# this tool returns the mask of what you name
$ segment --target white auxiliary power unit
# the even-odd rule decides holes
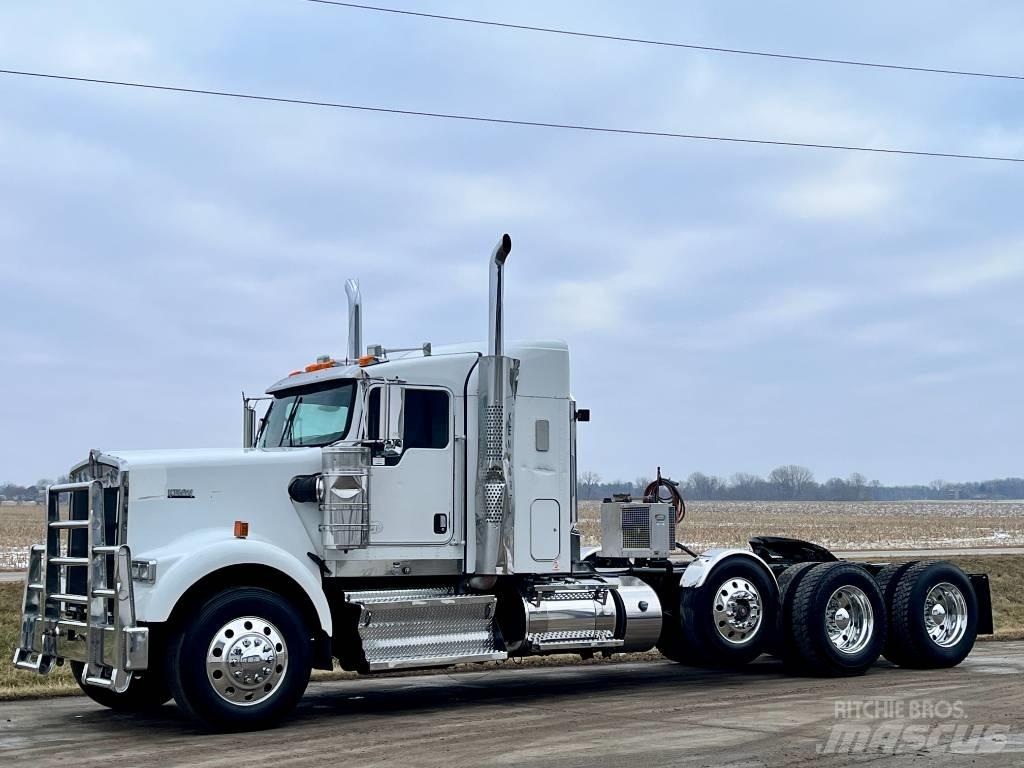
[[[606,502],[601,505],[602,531],[602,545],[601,556],[608,558],[667,558],[675,547],[675,516],[671,505],[667,503],[649,503],[641,501]]]

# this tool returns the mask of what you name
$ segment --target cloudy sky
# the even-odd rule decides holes
[[[402,345],[483,337],[486,317],[486,257],[501,231],[515,239],[508,275],[508,335],[566,338],[573,350],[575,395],[595,416],[581,431],[581,465],[609,478],[666,472],[765,473],[778,463],[804,463],[821,479],[857,471],[886,482],[974,479],[1024,473],[1022,373],[1024,262],[1024,165],[721,144],[460,123],[0,76],[0,478],[24,482],[61,473],[92,448],[237,445],[240,390],[257,391],[320,353],[345,351],[345,277],[362,279],[367,341]],[[705,134],[1024,156],[1024,83],[808,64],[553,36],[329,7],[297,0],[76,3],[6,2],[0,10],[0,67],[433,111]],[[1024,74],[1021,3],[769,3],[468,2],[403,2],[419,10],[727,47]]]

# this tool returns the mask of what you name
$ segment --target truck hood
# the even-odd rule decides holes
[[[286,488],[291,476],[319,472],[322,463],[320,447],[311,448],[232,449],[182,449],[93,451],[92,455],[103,464],[115,466],[129,476],[129,498],[134,501],[153,501],[171,498],[209,499],[226,494],[247,498],[257,486],[269,490],[264,484],[272,482],[274,492],[288,502]],[[88,465],[88,460],[71,469],[73,474]]]
[[[206,468],[245,465],[249,466],[290,464],[294,462],[305,463],[310,456],[320,456],[320,448],[282,448],[260,449],[226,448],[204,448],[198,449],[119,450],[101,451],[101,461],[115,464],[122,470],[157,468]]]

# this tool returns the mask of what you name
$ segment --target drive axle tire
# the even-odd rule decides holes
[[[97,703],[112,710],[122,712],[143,712],[159,708],[170,700],[172,696],[165,674],[159,668],[148,670],[143,673],[134,673],[125,692],[119,694],[111,689],[86,684],[81,681],[85,665],[81,662],[71,661],[70,666],[73,674],[83,692],[91,699]]]
[[[902,664],[903,656],[902,646],[898,641],[893,619],[892,608],[894,604],[896,588],[900,579],[909,568],[915,565],[916,561],[893,563],[885,566],[875,575],[875,579],[879,586],[888,615],[889,621],[889,629],[885,646],[883,648],[882,655],[893,664]]]
[[[786,649],[788,665],[808,673],[823,676],[849,676],[863,674],[878,658],[886,640],[887,614],[881,592],[873,577],[863,567],[845,562],[818,563],[802,575],[793,594],[788,616],[783,617],[789,627],[791,642]]]
[[[904,667],[923,669],[942,668],[956,666],[969,654],[976,640],[979,611],[977,598],[969,578],[960,568],[948,562],[920,562],[912,565],[898,579],[890,607],[891,623],[891,640],[894,653],[890,660]]]
[[[789,567],[778,577],[779,605],[778,619],[775,634],[767,649],[769,653],[780,658],[786,658],[788,648],[792,646],[787,617],[791,615],[791,609],[793,597],[800,579],[811,568],[819,563],[813,562],[798,563]]]
[[[778,599],[777,585],[767,571],[749,558],[738,557],[725,560],[714,567],[701,587],[682,589],[680,599],[681,628],[688,654],[687,661],[698,664],[730,668],[744,665],[761,655],[772,640],[777,623]]]
[[[180,629],[171,645],[171,686],[175,701],[185,712],[211,730],[253,730],[276,726],[295,706],[305,691],[311,671],[311,638],[302,616],[292,604],[276,593],[262,588],[243,587],[226,590],[204,601]]]

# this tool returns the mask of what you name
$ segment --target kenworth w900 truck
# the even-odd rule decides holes
[[[186,712],[214,730],[264,727],[281,721],[301,698],[313,668],[382,672],[562,653],[589,655],[658,650],[681,663],[734,667],[771,651],[802,672],[837,676],[864,673],[882,653],[898,665],[945,668],[959,663],[993,623],[987,578],[941,562],[876,566],[840,561],[823,547],[790,538],[756,537],[749,547],[693,553],[675,539],[683,502],[671,481],[658,479],[641,497],[607,499],[601,508],[602,547],[582,547],[577,525],[576,472],[577,425],[590,417],[572,398],[568,348],[557,340],[504,344],[502,295],[511,241],[506,234],[491,253],[488,343],[406,349],[362,345],[362,306],[357,283],[348,281],[349,335],[346,359],[323,358],[269,387],[264,404],[243,397],[243,447],[232,450],[92,451],[63,484],[48,488],[46,541],[31,548],[16,666],[43,674],[67,660],[87,695],[114,710],[137,710],[175,701]]]

